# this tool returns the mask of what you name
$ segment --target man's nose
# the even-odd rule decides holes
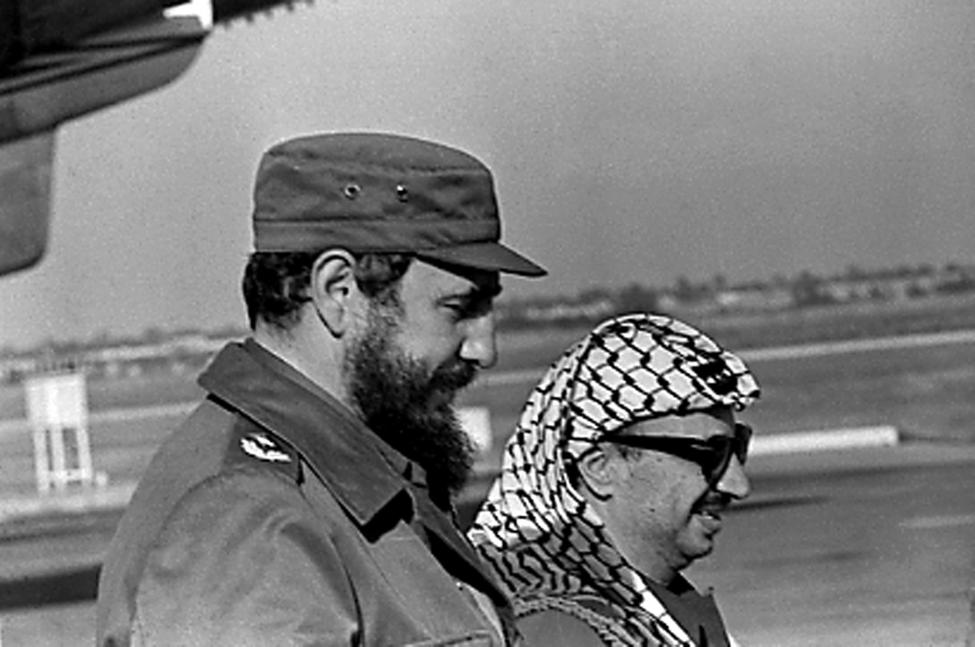
[[[496,334],[493,312],[489,312],[468,322],[460,352],[461,359],[476,363],[481,368],[490,368],[497,362]]]
[[[720,492],[727,494],[736,499],[745,499],[750,493],[750,482],[744,470],[744,468],[737,456],[732,456],[731,460],[726,470],[717,483],[715,489]]]

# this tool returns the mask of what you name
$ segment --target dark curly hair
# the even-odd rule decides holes
[[[242,288],[250,326],[253,330],[260,319],[282,330],[287,330],[296,323],[301,306],[310,300],[307,293],[311,276],[311,269],[320,252],[256,252],[250,256],[244,272]],[[381,253],[355,254],[354,275],[358,288],[378,305],[400,309],[402,305],[399,299],[399,281],[406,272],[413,258],[411,254]]]

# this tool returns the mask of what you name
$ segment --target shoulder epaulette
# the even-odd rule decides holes
[[[238,424],[231,437],[225,458],[225,465],[241,466],[250,465],[286,472],[293,480],[300,482],[301,473],[300,454],[289,444],[270,432],[251,424]]]

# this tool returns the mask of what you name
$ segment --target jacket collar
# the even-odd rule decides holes
[[[391,448],[381,453],[377,448],[382,441],[355,417],[349,409],[287,364],[249,338],[243,343],[230,343],[222,349],[199,379],[199,384],[211,394],[295,447],[303,456],[320,479],[327,484],[342,506],[348,510],[360,526],[366,525],[406,487],[402,475],[409,462]]]
[[[361,527],[366,526],[402,493],[406,493],[412,503],[419,522],[442,544],[461,559],[468,576],[478,583],[501,608],[511,609],[506,595],[449,517],[435,506],[426,492],[416,492],[426,488],[423,469],[411,462],[379,438],[346,407],[295,369],[250,338],[242,343],[230,343],[222,349],[199,379],[199,384],[212,395],[290,444],[305,458],[311,468]]]

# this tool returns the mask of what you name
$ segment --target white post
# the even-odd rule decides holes
[[[50,490],[50,457],[47,440],[48,433],[46,429],[42,427],[33,427],[32,432],[34,451],[35,474],[38,492],[43,494]]]
[[[66,487],[68,479],[65,451],[64,436],[64,429],[58,425],[54,424],[46,428],[47,429],[51,452],[51,468],[49,473],[49,477],[53,483],[56,492],[63,492]]]
[[[75,428],[76,442],[76,448],[78,459],[78,468],[77,479],[84,484],[92,484],[94,480],[89,433],[86,425]]]

